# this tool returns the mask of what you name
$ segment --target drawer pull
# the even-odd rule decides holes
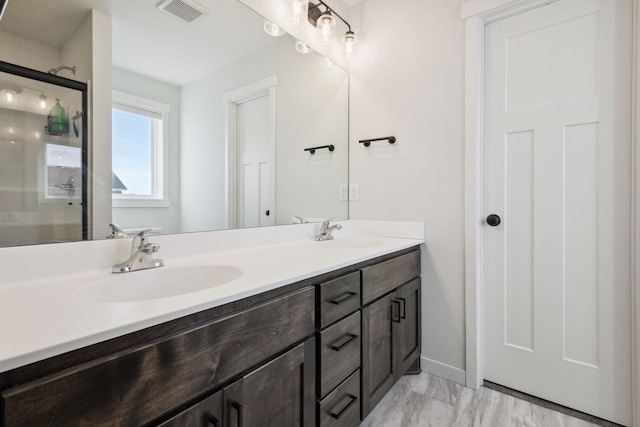
[[[346,292],[343,294],[338,298],[328,301],[332,304],[339,305],[349,300],[359,294],[353,292]]]
[[[215,417],[211,415],[207,415],[206,418],[209,424],[214,427],[220,427],[220,425],[219,420]]]
[[[400,311],[400,315],[401,319],[406,319],[406,299],[404,298],[398,298],[402,303],[402,310]]]
[[[230,402],[232,408],[236,409],[237,413],[237,425],[238,427],[242,427],[243,423],[243,408],[241,404],[236,401],[232,400]]]
[[[357,401],[357,397],[353,395],[349,394],[343,396],[351,400],[337,413],[333,412],[333,410],[329,410],[328,413],[330,416],[336,419],[340,419],[343,414]]]
[[[331,343],[330,348],[336,351],[341,351],[341,349],[345,347],[348,344],[352,342],[356,339],[358,338],[358,336],[350,333],[346,334],[344,337],[348,339],[342,343],[337,345],[336,344],[332,344]]]
[[[392,321],[397,323],[401,323],[400,312],[400,301],[396,300],[391,300],[392,306]],[[396,311],[396,304],[397,306],[397,312]],[[396,318],[396,312],[397,316]]]

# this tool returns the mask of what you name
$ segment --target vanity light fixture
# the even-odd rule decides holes
[[[22,92],[22,88],[18,85],[11,82],[5,81],[0,81],[0,92],[2,95],[2,100],[4,104],[9,105],[17,105],[18,95]]]
[[[354,33],[350,30],[343,36],[343,41],[344,49],[347,61],[352,60],[353,56],[354,49],[354,45],[357,44],[358,40]]]
[[[11,82],[5,81],[0,81],[0,93],[2,93],[2,100],[5,105],[17,105],[18,101],[18,95],[22,93],[25,88],[40,93],[34,105],[37,110],[42,111],[46,111],[47,107],[47,97],[42,90],[24,86],[21,86]]]
[[[287,0],[288,5],[287,6],[286,19],[294,25],[300,25],[304,18],[308,16],[308,12],[309,0]]]
[[[312,50],[309,46],[302,42],[298,40],[297,39],[295,46],[296,51],[300,53],[305,54],[312,52]]]
[[[330,7],[322,0],[317,0],[319,4],[309,3],[308,15],[308,19],[311,24],[316,27],[316,33],[318,37],[323,44],[329,44],[336,39],[336,17],[342,21],[346,25],[348,29],[342,39],[346,58],[349,62],[353,58],[354,46],[358,40],[351,28],[350,24]],[[325,10],[323,13],[320,6],[324,6]]]
[[[272,36],[277,37],[281,36],[285,34],[285,31],[277,25],[271,21],[265,20],[264,25],[264,30],[268,35]]]

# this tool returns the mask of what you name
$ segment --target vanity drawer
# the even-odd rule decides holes
[[[2,391],[3,418],[0,422],[4,427],[45,425],[54,426],[88,425],[95,426],[132,426],[146,424],[241,373],[259,365],[268,358],[313,334],[315,330],[314,323],[315,289],[307,287],[287,295],[258,305],[226,317],[212,320],[162,338],[78,365],[48,376]]]
[[[420,250],[414,251],[372,266],[363,268],[362,270],[362,304],[365,305],[376,299],[397,288],[401,285],[420,275]]]
[[[355,372],[324,399],[320,402],[320,427],[354,427],[359,425],[360,421],[360,370]]]
[[[360,312],[358,311],[327,329],[320,334],[320,364],[321,374],[320,378],[321,388],[321,396],[324,396],[344,380],[348,376],[360,366],[360,362],[361,340],[360,336],[361,332]]]
[[[222,427],[222,391],[220,391],[192,406],[168,420],[158,425],[157,427]]]
[[[324,328],[329,325],[355,311],[360,307],[360,272],[358,271],[319,285],[319,328]]]

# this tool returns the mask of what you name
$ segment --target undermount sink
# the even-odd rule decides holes
[[[97,281],[82,287],[76,292],[76,296],[82,299],[98,302],[130,302],[150,300],[183,295],[208,289],[228,283],[241,277],[243,273],[241,269],[233,266],[221,265],[199,265],[201,266],[178,267],[169,268],[163,267],[115,275],[105,279]]]
[[[329,247],[344,248],[350,248],[354,249],[359,248],[367,248],[379,246],[385,243],[381,240],[376,238],[364,236],[351,236],[347,237],[336,237],[331,240],[323,241],[322,244]]]

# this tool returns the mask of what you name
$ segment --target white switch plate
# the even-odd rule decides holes
[[[357,184],[349,184],[349,200],[353,200],[354,201],[359,200],[359,185]]]
[[[347,201],[348,199],[348,185],[346,184],[339,184],[339,201]]]

